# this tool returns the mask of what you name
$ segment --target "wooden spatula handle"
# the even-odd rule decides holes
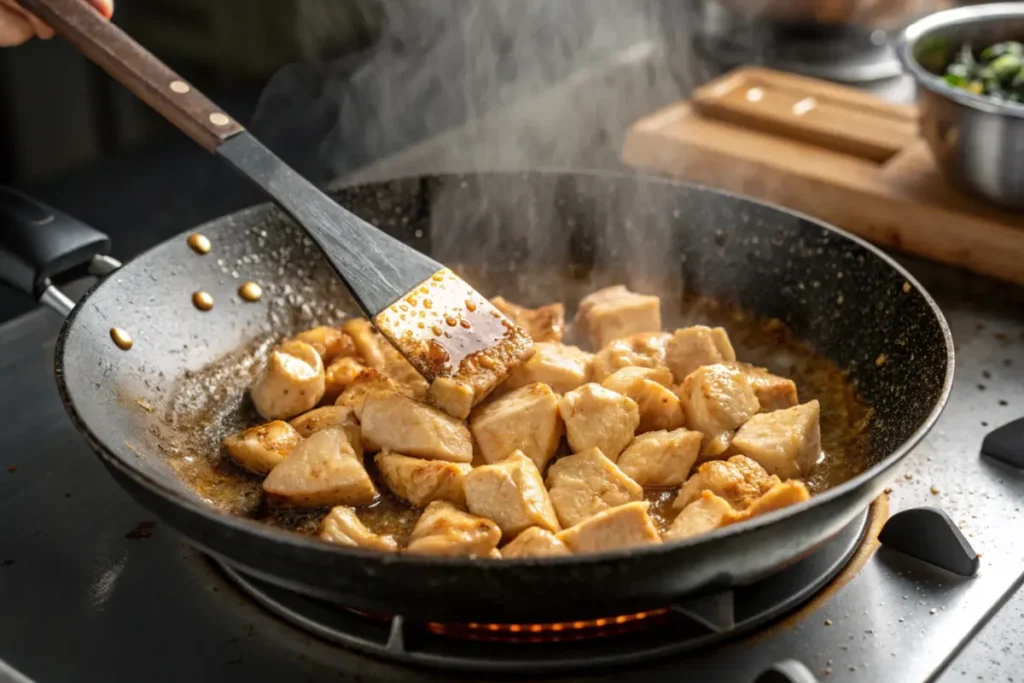
[[[244,128],[153,55],[113,24],[104,19],[86,0],[18,0],[21,5],[47,23],[85,55],[208,151],[213,151],[224,141]]]

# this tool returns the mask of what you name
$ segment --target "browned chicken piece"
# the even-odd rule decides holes
[[[392,493],[416,507],[423,507],[435,500],[443,500],[462,506],[466,505],[465,490],[465,478],[472,468],[470,464],[415,458],[387,451],[376,454],[375,462],[385,484]]]
[[[565,309],[562,303],[553,303],[534,309],[525,308],[506,300],[499,296],[490,300],[493,305],[517,325],[526,330],[534,342],[558,342],[562,339],[565,328]]]
[[[320,356],[312,346],[300,341],[285,341],[271,352],[265,368],[250,391],[253,402],[260,415],[269,420],[287,419],[311,409],[317,405],[325,391],[324,367]]]
[[[586,553],[628,548],[657,543],[661,543],[661,538],[648,513],[649,502],[632,502],[599,513],[556,535],[574,553]]]
[[[791,407],[798,404],[798,394],[796,386],[792,380],[772,374],[768,370],[744,363],[735,362],[725,364],[737,369],[746,374],[753,388],[760,405],[760,412],[770,412]]]
[[[493,521],[467,513],[446,501],[434,501],[427,506],[414,527],[407,548],[407,552],[444,556],[481,557],[500,557],[496,552],[502,535],[500,529]]]
[[[303,441],[303,436],[284,421],[273,421],[243,431],[225,438],[222,442],[228,454],[238,465],[256,474],[265,475],[284,460],[287,455]]]
[[[726,451],[735,430],[759,411],[760,405],[747,376],[734,368],[721,364],[701,366],[687,377],[679,389],[679,395],[686,419],[686,427],[704,433],[701,455],[702,459],[714,458]]]
[[[672,373],[676,382],[681,382],[691,373],[702,366],[737,360],[726,330],[720,327],[712,328],[700,325],[677,329],[673,334],[666,347],[665,363]]]
[[[483,459],[486,463],[498,463],[516,451],[523,452],[542,472],[558,449],[564,429],[559,412],[559,397],[545,384],[536,383],[519,388],[476,409],[471,418],[469,426]]]
[[[563,396],[559,404],[559,412],[566,426],[567,437],[570,448],[577,453],[596,447],[613,462],[632,439],[640,421],[639,407],[632,399],[604,388],[595,383],[589,383]]]
[[[624,473],[598,449],[593,448],[577,454],[560,458],[550,467],[547,477],[549,495],[562,527],[570,527],[604,510],[631,502],[641,500],[643,496],[643,488]]]
[[[682,509],[699,497],[701,492],[707,490],[725,499],[735,510],[743,510],[780,481],[777,476],[768,474],[758,463],[744,456],[734,456],[725,461],[710,461],[699,466],[696,473],[691,476],[682,487],[673,505],[674,509]]]
[[[325,369],[325,391],[321,401],[331,403],[335,402],[339,395],[353,384],[360,373],[368,369],[358,358],[349,356],[345,356],[334,359]]]
[[[809,500],[811,495],[805,484],[799,480],[790,480],[778,483],[773,486],[744,511],[737,514],[736,522],[765,514]]]
[[[320,326],[299,333],[293,338],[311,345],[319,353],[325,366],[329,365],[334,359],[342,357],[353,357],[357,355],[357,349],[351,336],[342,331],[340,327],[328,326]]]
[[[375,550],[393,552],[398,550],[398,544],[391,535],[379,535],[372,532],[364,525],[352,508],[344,506],[338,506],[333,508],[323,520],[317,534],[320,539],[342,546],[364,548]]]
[[[661,371],[648,368],[628,367],[616,371],[602,382],[603,387],[628,397],[637,403],[641,420],[636,432],[641,433],[660,430],[673,430],[684,426],[685,420],[679,398],[673,391],[664,385],[647,377]]]
[[[428,389],[428,382],[401,354],[391,343],[379,333],[372,323],[365,319],[353,319],[346,322],[341,329],[351,336],[360,357],[366,365],[383,373],[404,389],[407,394],[418,399],[425,399]]]
[[[632,292],[622,285],[615,285],[594,292],[582,299],[578,307],[576,319],[582,329],[586,330],[594,347],[600,349],[612,341],[638,332],[659,332],[661,328],[660,297]]]
[[[369,367],[359,373],[349,387],[344,390],[335,401],[335,406],[352,408],[357,418],[361,420],[366,397],[374,393],[397,393],[408,395],[407,390],[397,384],[384,373]]]
[[[820,408],[818,401],[814,400],[807,403],[782,410],[754,415],[734,435],[731,445],[732,450],[757,462],[770,474],[775,474],[784,479],[789,479],[808,476],[814,469],[821,455],[821,440],[819,420]]]
[[[475,390],[473,386],[464,382],[444,377],[438,377],[430,385],[427,395],[427,402],[457,419],[466,419],[469,415],[476,402]]]
[[[298,445],[287,458],[272,471],[262,483],[269,502],[301,507],[314,507],[344,505],[365,505],[375,501],[377,493],[372,481],[348,441],[343,429],[335,427],[318,431]]]
[[[502,558],[514,558],[563,556],[571,554],[567,546],[552,532],[535,526],[527,529],[519,534],[516,538],[501,549]]]
[[[465,491],[467,507],[471,513],[490,519],[499,525],[505,538],[512,538],[529,527],[536,526],[555,532],[561,529],[540,472],[534,462],[521,452],[517,451],[499,463],[475,468],[465,476]]]
[[[637,436],[618,458],[617,465],[625,474],[642,486],[656,486],[663,487],[680,485],[686,478],[698,457],[702,437],[701,433],[682,429],[654,431]]]
[[[320,430],[333,427],[341,427],[359,459],[363,461],[363,451],[360,426],[352,408],[337,406],[322,406],[290,420],[291,426],[305,438]]]
[[[507,391],[538,382],[548,385],[556,393],[563,394],[579,387],[589,380],[593,354],[583,351],[575,346],[570,346],[555,342],[540,342],[535,345],[535,354],[522,365],[513,370],[499,388],[499,391]]]
[[[682,509],[664,536],[665,541],[687,538],[709,532],[722,526],[727,525],[736,513],[727,501],[707,490],[701,492],[698,498]]]
[[[641,332],[611,341],[595,354],[592,366],[592,379],[597,382],[601,382],[616,371],[626,367],[665,368],[665,353],[666,345],[671,336],[664,332]],[[660,381],[663,376],[656,376],[654,381]],[[670,379],[667,383],[672,384]]]
[[[394,392],[374,392],[367,396],[363,405],[361,423],[364,446],[371,450],[388,450],[414,457],[469,463],[473,457],[472,437],[468,428],[464,423],[432,407]]]

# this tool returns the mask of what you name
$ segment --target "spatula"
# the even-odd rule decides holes
[[[429,399],[452,415],[461,418],[516,366],[532,355],[533,345],[529,335],[506,317],[484,297],[442,265],[388,235],[341,207],[273,154],[239,124],[83,0],[20,0],[20,4],[50,25],[81,52],[209,152],[225,160],[257,186],[311,235],[373,323],[431,384]]]

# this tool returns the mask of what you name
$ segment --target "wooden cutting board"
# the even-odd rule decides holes
[[[677,103],[634,124],[627,135],[622,159],[632,167],[667,174],[768,201],[805,213],[845,229],[878,244],[1024,285],[1024,214],[1007,213],[957,191],[943,179],[924,140],[918,136],[918,113],[915,107],[892,104],[858,90],[821,81],[758,68],[742,68],[698,89],[690,102]]]

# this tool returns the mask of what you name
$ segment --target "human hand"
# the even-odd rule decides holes
[[[7,47],[21,44],[34,37],[45,39],[53,38],[54,32],[52,28],[24,9],[14,0],[0,0],[0,47]],[[113,14],[113,0],[82,0],[90,2],[108,20]]]

